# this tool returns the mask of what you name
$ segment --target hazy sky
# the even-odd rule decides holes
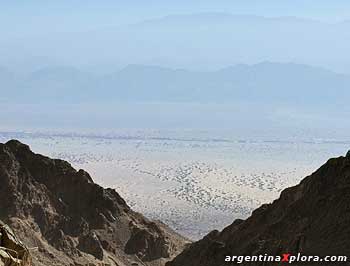
[[[342,0],[183,0],[137,0],[120,1],[116,0],[33,0],[27,1],[9,0],[0,0],[0,65],[25,77],[36,70],[52,66],[72,66],[100,74],[110,74],[127,65],[132,64],[161,65],[174,68],[197,69],[218,69],[240,63],[254,64],[266,61],[299,63],[324,67],[335,71],[349,74],[350,58],[348,51],[350,41],[349,24],[343,23],[332,25],[301,20],[288,20],[252,19],[251,24],[244,20],[239,24],[222,24],[226,27],[216,28],[215,24],[198,32],[197,19],[184,24],[181,15],[176,22],[174,28],[160,20],[148,27],[139,26],[115,27],[119,25],[131,24],[145,20],[176,14],[185,14],[223,12],[238,15],[254,15],[268,17],[282,17],[289,16],[319,20],[329,22],[350,21],[350,0]],[[256,125],[261,128],[282,127],[294,128],[294,125],[315,127],[316,120],[321,127],[335,129],[337,125],[348,127],[347,119],[350,113],[336,105],[335,115],[320,115],[319,110],[297,114],[291,120],[288,109],[276,118],[271,116],[276,113],[274,109],[263,114],[261,120],[249,107],[246,115],[238,115],[232,120],[232,112],[225,109],[221,111],[215,106],[207,109],[172,107],[168,110],[158,111],[159,107],[147,106],[118,109],[105,109],[100,111],[88,108],[95,116],[95,123],[103,125],[122,125],[123,121],[128,128],[130,120],[137,126],[147,125],[151,126],[180,127],[194,126],[194,120],[200,128],[203,124],[215,126],[240,124],[242,119],[248,121],[247,126]],[[42,106],[27,107],[23,116],[23,105],[11,105],[4,108],[9,110],[0,114],[0,120],[12,127],[18,127],[28,123],[28,126],[47,127],[53,120],[56,126],[86,122],[90,125],[91,117],[81,117],[87,113],[85,109],[70,109],[49,108]],[[76,72],[66,78],[60,71],[48,68],[48,77],[49,84],[61,84],[61,79],[69,82],[69,77],[74,76]],[[27,94],[31,78],[20,85],[5,70],[1,82],[13,83]],[[0,96],[5,90],[9,91],[8,86],[0,85]],[[37,83],[40,89],[46,89],[47,83]],[[259,121],[263,121],[266,125],[261,126]],[[168,121],[175,121],[171,126]],[[333,117],[342,118],[335,121]],[[150,125],[155,121],[156,125]]]
[[[256,64],[264,61],[301,63],[325,67],[338,72],[347,73],[350,66],[348,54],[350,39],[346,23],[335,23],[341,21],[350,20],[350,1],[340,0],[218,0],[180,0],[172,1],[150,0],[146,1],[136,0],[121,1],[117,0],[58,0],[54,1],[40,0],[20,1],[16,0],[8,1],[0,0],[0,65],[19,72],[27,72],[51,65],[69,65],[100,73],[107,73],[130,64],[158,65],[177,68],[196,69],[217,69],[240,63]],[[187,16],[193,19],[185,22],[180,16],[175,20],[176,27],[172,28],[162,20],[157,20],[148,31],[141,27],[134,31],[129,25],[146,20],[180,14],[201,14],[203,13],[219,13],[216,19],[225,18],[225,13],[235,15],[252,15],[266,17],[292,17],[312,19],[333,23],[314,23],[309,20],[295,20],[283,19],[285,25],[275,19],[274,23],[268,23],[268,19],[263,22],[249,17],[251,24],[244,20],[240,26],[224,22],[217,31],[215,24],[209,18],[206,27],[210,27],[210,32],[197,31],[196,21],[202,25],[198,16]],[[288,21],[293,21],[291,27]]]
[[[68,0],[52,1],[42,0],[20,1],[16,0],[12,1],[5,1],[1,0],[0,15],[0,22],[2,34],[12,34],[56,32],[79,31],[130,23],[150,18],[165,16],[171,14],[206,12],[227,12],[235,14],[251,14],[265,16],[293,16],[311,18],[330,21],[336,21],[350,19],[350,1],[346,0],[283,0],[218,0],[220,1],[206,0],[191,1],[185,0],[170,1],[158,0],[139,1],[133,0],[124,1],[114,0],[101,0],[97,1],[85,0]]]

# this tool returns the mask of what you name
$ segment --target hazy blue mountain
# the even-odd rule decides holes
[[[251,66],[243,65],[239,65],[216,72],[216,80],[226,81],[226,88],[227,93],[235,91],[231,88],[235,88],[247,97],[258,102],[285,102],[298,104],[303,103],[307,104],[314,103],[326,103],[332,101],[341,100],[345,95],[349,95],[347,88],[350,83],[350,77],[332,72],[321,68],[291,63],[287,64],[271,63],[266,62]]]
[[[3,47],[10,47],[4,55],[0,48],[0,56],[8,58],[8,51],[16,55],[24,41],[28,55],[40,55],[44,58],[48,57],[53,62],[87,68],[92,66],[96,69],[111,65],[122,67],[131,64],[156,65],[197,70],[213,70],[225,66],[241,63],[253,64],[264,61],[289,62],[297,62],[305,64],[323,66],[339,72],[348,72],[350,65],[350,57],[348,50],[350,43],[350,36],[346,22],[332,24],[314,20],[291,17],[280,17],[270,18],[255,16],[235,15],[224,13],[202,13],[198,14],[176,15],[157,19],[149,20],[129,25],[92,30],[87,32],[59,33],[37,36],[28,36],[22,39],[4,41]]]
[[[44,100],[46,101],[65,102],[79,102],[83,100],[89,101],[92,100],[84,96],[90,97],[91,92],[89,91],[91,87],[96,87],[96,78],[90,73],[81,71],[77,68],[65,66],[53,66],[47,67],[35,71],[31,73],[18,82],[19,84],[15,86],[16,93],[21,102],[36,102]]]
[[[320,68],[303,65],[270,63],[266,62],[254,65],[238,65],[213,72],[193,72],[182,70],[172,70],[163,68],[144,66],[130,66],[104,79],[104,88],[110,91],[109,95],[118,95],[125,99],[133,101],[158,101],[177,102],[181,101],[202,102],[237,102],[276,103],[314,104],[336,101],[341,102],[344,97],[349,96],[348,87],[350,83],[350,77],[336,73]]]
[[[6,79],[12,77],[13,73],[8,69],[4,67],[1,67],[0,65],[0,78],[3,80],[5,77]]]
[[[10,100],[10,94],[11,96],[10,90],[13,88],[17,86],[17,82],[15,74],[8,69],[4,67],[0,67],[0,102],[6,102]]]
[[[158,101],[162,102],[195,101],[196,86],[200,87],[203,82],[201,80],[202,73],[193,72],[179,69],[175,70],[167,68],[154,66],[130,65],[122,70],[104,77],[101,82],[103,88],[107,89],[110,95],[116,95],[130,101],[138,101],[142,102],[147,101],[157,102]]]
[[[149,27],[166,27],[170,26],[174,27],[185,26],[184,30],[188,29],[188,27],[195,27],[202,26],[211,27],[220,25],[221,26],[233,26],[236,24],[254,25],[259,24],[262,26],[269,24],[280,23],[281,26],[302,24],[303,25],[307,24],[310,25],[322,25],[323,23],[319,21],[311,19],[307,19],[295,17],[265,17],[253,15],[235,15],[230,13],[214,12],[209,12],[207,13],[184,14],[174,15],[170,15],[165,17],[147,20],[134,24],[135,27],[139,26],[142,27],[148,26]]]
[[[250,65],[240,64],[217,71],[207,72],[191,71],[180,69],[173,69],[155,66],[131,65],[121,70],[108,75],[96,77],[87,72],[83,72],[77,69],[68,67],[57,67],[45,68],[32,73],[27,77],[10,85],[1,88],[2,97],[10,97],[13,102],[17,101],[31,103],[31,102],[82,103],[104,102],[108,103],[127,102],[186,102],[209,103],[252,103],[261,104],[274,103],[300,105],[339,104],[346,103],[346,99],[349,99],[350,76],[340,74],[321,68],[291,63],[287,64],[265,62],[260,64]]]

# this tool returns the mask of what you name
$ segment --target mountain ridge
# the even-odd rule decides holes
[[[33,251],[33,265],[37,266],[46,265],[109,265],[128,266],[132,265],[153,266],[161,266],[175,254],[181,250],[188,241],[183,238],[162,223],[151,221],[131,209],[114,189],[105,189],[94,183],[90,175],[82,169],[78,171],[72,168],[69,163],[61,160],[49,158],[32,152],[29,147],[15,140],[11,140],[5,144],[0,144],[0,179],[1,183],[0,192],[0,219],[10,225],[22,241],[29,247],[37,247],[38,251]]]
[[[302,103],[307,106],[317,103],[314,95],[319,94],[318,101],[342,102],[346,97],[350,96],[347,88],[350,84],[350,76],[333,72],[324,68],[292,63],[277,63],[265,61],[261,63],[252,65],[240,64],[214,71],[206,72],[177,69],[151,65],[130,65],[114,73],[97,77],[75,68],[52,67],[39,70],[23,80],[19,76],[15,83],[7,85],[7,90],[3,92],[3,97],[16,102],[35,103],[40,99],[49,102],[55,101],[60,98],[61,103],[120,102],[198,102],[202,103],[215,102],[245,102],[249,101],[258,103]]]
[[[280,198],[253,211],[251,216],[245,220],[236,220],[222,231],[214,231],[210,233],[201,240],[192,244],[172,261],[167,263],[166,266],[209,266],[236,265],[237,262],[226,262],[227,256],[254,256],[264,255],[281,256],[285,254],[296,255],[300,253],[305,256],[316,255],[322,258],[326,256],[348,256],[350,252],[349,235],[350,185],[350,152],[344,157],[334,158],[329,160],[312,174],[301,181],[299,185],[285,189],[280,193]],[[264,261],[251,262],[243,261],[242,265],[267,265]],[[269,265],[280,265],[281,262],[269,262]],[[320,262],[311,262],[306,265],[319,265]],[[339,262],[335,265],[350,265]],[[299,262],[295,265],[305,265]]]
[[[171,22],[187,22],[188,20],[195,21],[199,22],[203,20],[205,22],[229,22],[241,22],[243,21],[248,22],[255,21],[259,22],[263,21],[268,22],[268,21],[275,22],[273,21],[285,22],[291,22],[308,23],[327,24],[329,23],[319,20],[294,16],[263,16],[248,14],[237,14],[226,12],[202,12],[200,13],[175,14],[157,18],[152,19],[148,19],[132,24],[128,24],[131,26],[138,26],[155,24]]]

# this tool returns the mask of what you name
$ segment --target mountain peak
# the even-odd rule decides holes
[[[26,150],[27,152],[31,152],[31,151],[28,145],[24,144],[21,142],[17,140],[14,139],[7,141],[5,145],[10,148],[10,149],[15,151],[22,150]]]

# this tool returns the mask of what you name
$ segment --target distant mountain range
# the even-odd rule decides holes
[[[209,72],[190,71],[181,69],[174,69],[155,66],[131,65],[119,71],[107,75],[99,76],[71,67],[49,67],[41,69],[24,76],[17,75],[4,68],[0,69],[1,94],[0,98],[2,102],[13,103],[39,103],[43,101],[59,103],[94,103],[99,102],[106,103],[129,102],[166,102],[229,103],[233,102],[244,103],[289,103],[295,105],[329,103],[345,103],[350,96],[350,76],[335,73],[326,69],[299,64],[263,62],[259,64],[251,65],[241,64],[215,71]]]
[[[192,27],[201,26],[208,28],[214,27],[219,25],[222,26],[233,26],[239,24],[249,25],[249,23],[260,23],[260,26],[264,26],[268,23],[272,24],[275,23],[281,23],[280,26],[293,25],[299,24],[316,25],[320,25],[325,24],[324,22],[312,19],[301,18],[292,16],[271,17],[267,17],[254,15],[237,15],[229,13],[219,12],[205,12],[201,13],[185,14],[171,15],[159,18],[151,19],[143,21],[142,22],[133,24],[135,26],[142,27],[146,26],[153,27],[159,27],[172,26],[177,27],[181,25],[192,26]]]
[[[160,65],[175,68],[210,70],[233,64],[242,63],[254,64],[262,61],[285,62],[297,62],[305,64],[323,66],[339,72],[347,73],[350,66],[350,59],[348,51],[350,44],[350,36],[348,32],[348,22],[330,23],[315,20],[293,17],[266,17],[247,15],[238,15],[226,13],[199,13],[197,14],[182,14],[147,20],[127,25],[106,27],[84,32],[63,33],[51,32],[41,35],[29,35],[24,34],[15,39],[6,39],[0,36],[1,43],[0,54],[3,66],[11,66],[15,69],[24,68],[37,68],[43,65],[50,65],[54,62],[59,65],[66,65],[81,66],[92,69],[107,68],[111,66],[123,67],[129,64]],[[27,44],[26,49],[22,49],[23,43]]]

